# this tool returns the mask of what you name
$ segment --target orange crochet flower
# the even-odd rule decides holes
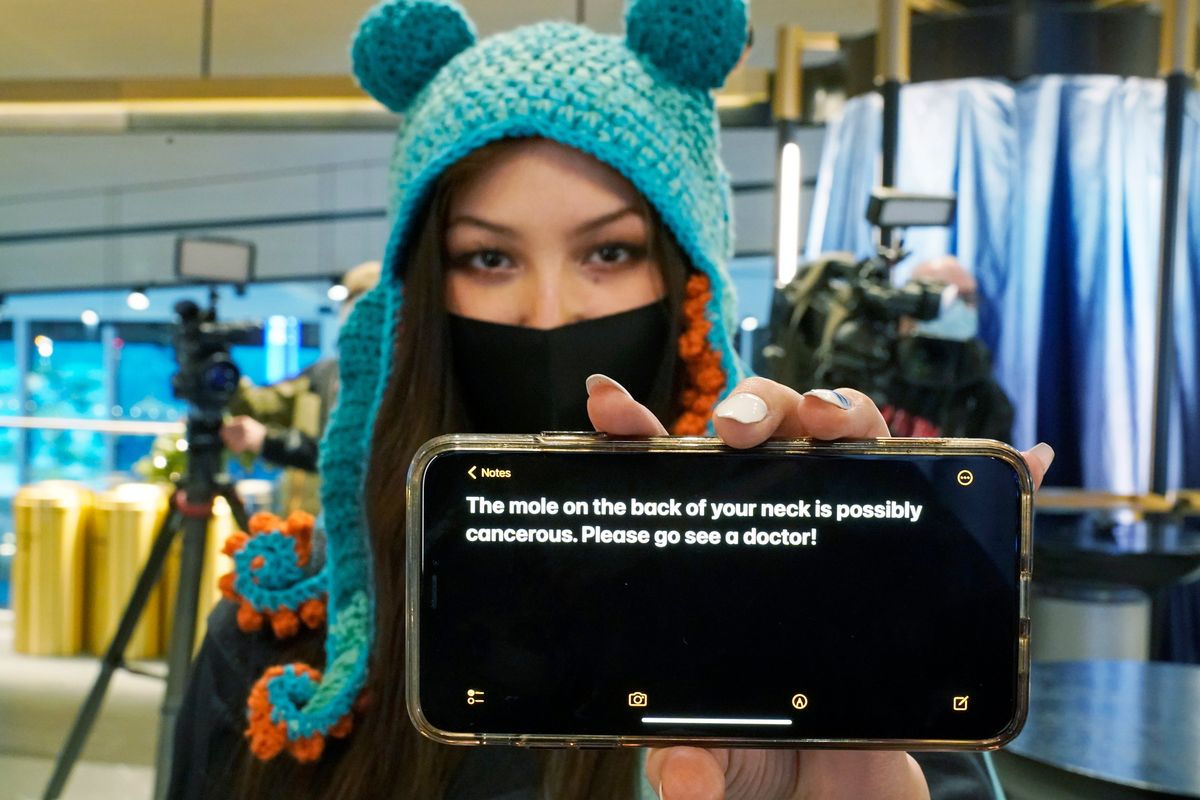
[[[713,410],[727,379],[722,369],[720,356],[712,347],[707,337],[714,323],[708,318],[707,308],[712,298],[711,284],[707,275],[696,273],[688,278],[682,312],[685,321],[684,330],[678,341],[678,351],[686,370],[686,383],[680,394],[681,413],[671,428],[674,435],[704,435]]]
[[[301,763],[308,763],[318,760],[322,754],[326,743],[325,736],[318,733],[293,740],[288,738],[286,722],[271,720],[272,705],[269,694],[269,685],[272,679],[284,674],[285,667],[276,666],[268,669],[252,688],[248,701],[249,723],[244,735],[249,739],[251,752],[261,760],[270,760],[285,750]],[[351,733],[353,726],[353,712],[342,717],[329,729],[329,737],[344,738]],[[296,673],[306,676],[315,683],[320,683],[322,672],[303,664],[295,664],[291,667]]]
[[[276,637],[288,638],[298,634],[302,624],[314,629],[326,623],[326,605],[323,599],[304,599],[297,608],[284,602],[264,602],[263,598],[271,598],[286,594],[289,582],[294,582],[303,577],[300,571],[311,559],[314,518],[308,513],[296,510],[285,520],[266,512],[255,513],[249,520],[249,533],[237,531],[228,538],[222,550],[249,575],[255,591],[259,593],[258,603],[238,591],[239,568],[220,577],[218,584],[222,595],[238,604],[237,621],[239,628],[246,632],[258,632],[268,621]],[[290,552],[282,553],[271,551],[257,553],[248,559],[241,557],[256,536],[265,533],[281,533],[292,539]],[[272,559],[288,559],[291,563],[272,563]]]

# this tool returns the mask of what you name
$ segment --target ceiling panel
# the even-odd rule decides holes
[[[241,76],[346,74],[350,71],[349,51],[352,38],[360,19],[375,3],[360,1],[339,3],[326,0],[256,0],[250,3],[231,0],[214,0],[213,41],[213,74],[220,77]],[[575,0],[524,0],[519,4],[486,0],[467,0],[464,5],[481,36],[546,19],[574,19]]]
[[[146,188],[145,184],[202,179],[212,183],[228,182],[234,192],[237,180],[256,177],[266,171],[300,169],[339,165],[376,165],[378,180],[384,180],[394,138],[394,132],[363,133],[213,134],[132,134],[116,136],[0,136],[0,204],[48,198],[57,193],[91,193],[135,187]]]
[[[69,79],[136,77],[192,77],[199,76],[203,1],[195,0],[0,0],[0,80]],[[327,0],[213,0],[212,74],[218,77],[341,74],[349,72],[349,44],[360,17],[374,4],[369,0],[334,2]],[[751,8],[758,39],[749,63],[766,67],[774,64],[774,31],[781,23],[796,22],[812,30],[855,34],[875,28],[877,0],[752,0]],[[482,36],[544,19],[576,19],[577,0],[523,0],[519,3],[496,0],[463,0]],[[587,25],[610,34],[622,30],[625,0],[585,0],[582,11]]]
[[[121,77],[177,77],[198,75],[200,55],[201,0],[46,0],[0,0],[0,80],[65,79],[91,79]]]
[[[350,72],[349,53],[351,39],[361,17],[374,3],[358,0],[347,2],[329,2],[325,0],[254,0],[250,2],[235,0],[213,0],[213,74],[219,77],[339,74]]]
[[[751,16],[756,33],[756,43],[749,62],[752,66],[769,67],[774,65],[775,51],[775,30],[781,25],[789,23],[799,24],[812,31],[833,32],[845,35],[855,35],[875,28],[878,14],[878,0],[750,0]],[[585,0],[585,22],[597,30],[613,33],[623,31],[626,0]]]

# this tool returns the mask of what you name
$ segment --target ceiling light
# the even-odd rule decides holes
[[[799,253],[800,195],[802,173],[801,168],[801,150],[796,142],[788,142],[783,146],[781,154],[777,236],[776,249],[776,286],[781,287],[787,285],[796,276]]]
[[[150,302],[147,296],[145,287],[136,287],[127,295],[127,304],[129,308],[138,311],[143,311],[149,308]]]

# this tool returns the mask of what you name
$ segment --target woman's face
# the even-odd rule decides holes
[[[666,294],[659,264],[650,257],[650,228],[642,213],[643,203],[633,186],[608,166],[580,152],[547,140],[528,140],[499,149],[495,158],[454,192],[449,201],[445,240],[447,310],[453,314],[488,322],[546,329],[631,310],[661,299]]]

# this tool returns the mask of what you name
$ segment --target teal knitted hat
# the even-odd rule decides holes
[[[391,227],[380,284],[360,300],[339,335],[341,393],[321,446],[322,499],[328,554],[319,578],[327,589],[328,625],[325,674],[300,663],[271,669],[252,692],[250,738],[256,755],[268,758],[285,749],[303,761],[319,757],[326,736],[347,734],[355,702],[364,686],[373,633],[370,546],[365,532],[363,482],[376,412],[390,377],[392,344],[401,312],[403,256],[430,192],[445,169],[469,153],[499,139],[543,137],[588,153],[626,177],[656,210],[699,275],[707,279],[687,289],[697,323],[695,336],[680,338],[681,355],[708,366],[695,372],[691,396],[709,398],[696,415],[706,423],[713,401],[729,392],[744,374],[733,350],[734,296],[726,265],[732,253],[731,190],[719,153],[718,125],[712,91],[720,86],[741,55],[747,39],[748,0],[632,0],[627,8],[625,36],[608,36],[568,23],[540,23],[478,41],[465,11],[451,0],[388,0],[369,11],[353,43],[354,71],[362,87],[388,108],[404,115],[391,166]]]

